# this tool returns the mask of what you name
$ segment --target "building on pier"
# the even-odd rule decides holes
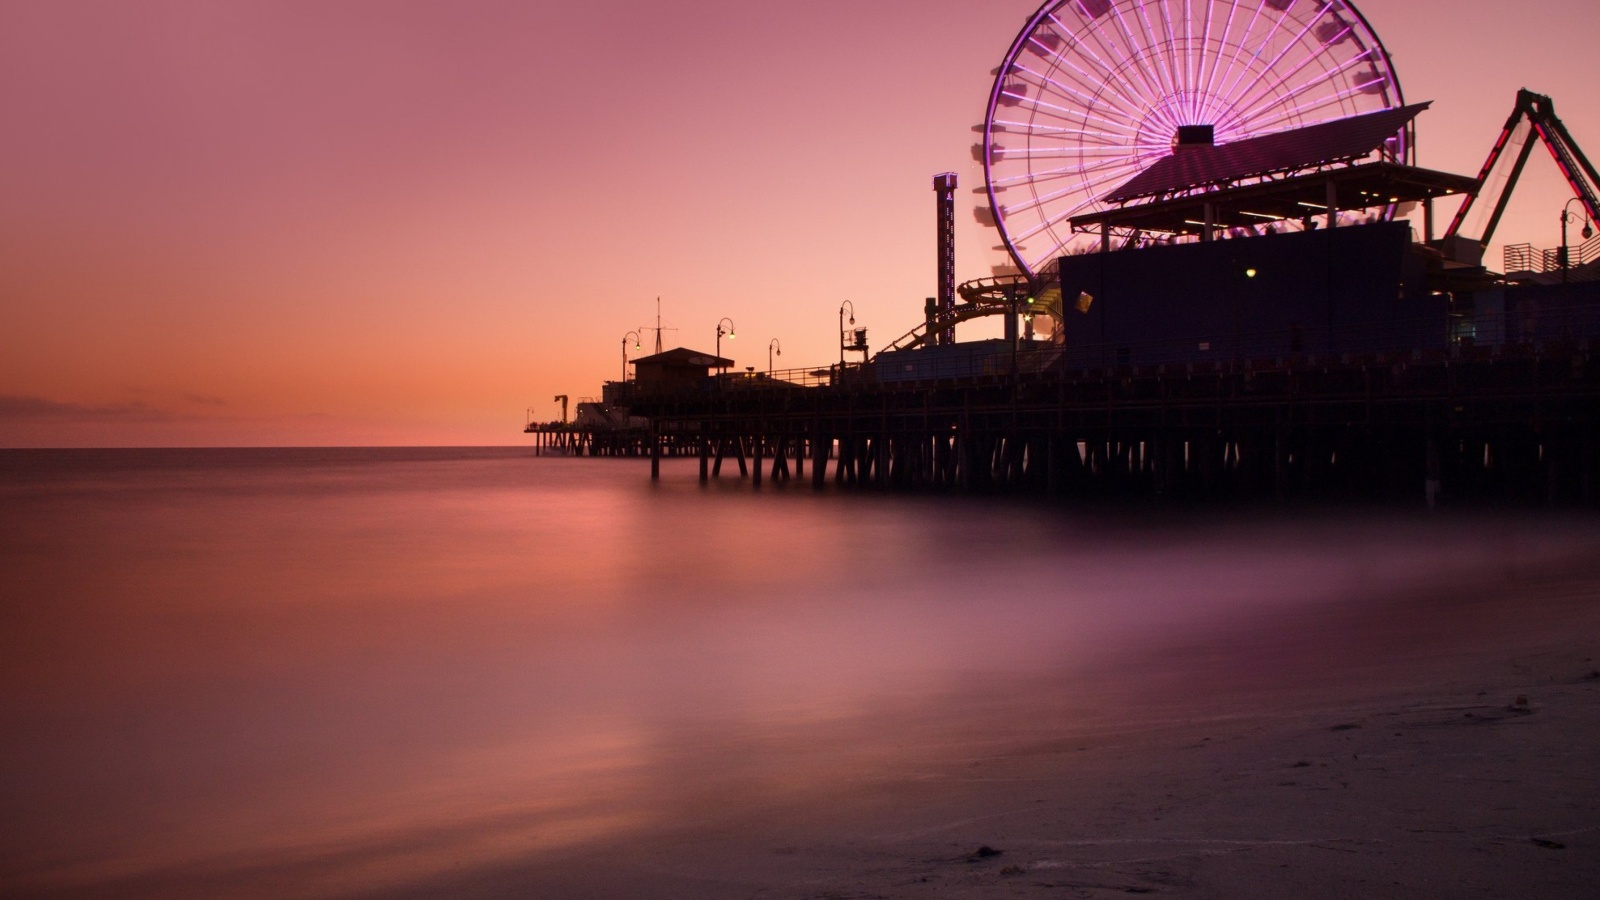
[[[1018,271],[960,285],[958,302],[928,302],[916,327],[862,363],[763,373],[712,374],[729,361],[679,358],[672,372],[637,369],[636,381],[608,384],[606,396],[649,423],[636,450],[653,456],[697,455],[702,480],[718,476],[728,459],[756,483],[810,478],[812,483],[899,489],[1014,490],[1084,497],[1385,497],[1440,501],[1593,502],[1600,498],[1600,284],[1600,257],[1561,253],[1558,282],[1540,256],[1520,278],[1490,272],[1456,232],[1434,239],[1431,205],[1438,196],[1485,191],[1486,181],[1411,167],[1396,150],[1424,103],[1213,147],[1208,134],[1186,130],[1182,145],[1107,195],[1118,204],[1075,217],[1072,226],[1096,240],[1031,271],[1017,255]],[[1004,316],[1004,339],[948,341],[963,321]],[[953,177],[938,188],[940,285],[953,257],[946,221]],[[1585,180],[1574,189],[1589,208],[1594,175],[1568,136],[1564,148]],[[1422,236],[1393,214],[1409,205],[1425,211]],[[1553,122],[1549,103],[1518,104]]]

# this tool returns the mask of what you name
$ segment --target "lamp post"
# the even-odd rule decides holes
[[[777,338],[773,338],[769,343],[769,368],[768,372],[769,378],[773,375],[774,370],[773,357],[774,353],[781,356],[781,345]]]
[[[630,330],[622,338],[622,381],[627,382],[627,358],[628,340],[631,335],[634,339],[634,349],[641,349],[641,337],[637,331]]]
[[[843,374],[845,359],[846,339],[845,323],[846,309],[849,309],[849,324],[855,324],[853,303],[847,299],[841,305],[839,312],[840,369],[841,375]]]
[[[1581,199],[1573,196],[1564,205],[1560,216],[1561,232],[1561,243],[1558,253],[1559,262],[1562,269],[1562,283],[1567,283],[1569,278],[1570,262],[1567,227],[1569,221],[1572,217],[1569,209],[1572,202],[1577,202]],[[1582,218],[1585,224],[1580,234],[1584,240],[1591,239],[1593,232],[1586,213]]]
[[[724,333],[731,339],[736,338],[735,327],[732,319],[728,317],[723,317],[718,323],[716,329],[716,355],[719,361],[721,359],[720,352],[720,343]],[[719,363],[719,373],[724,372],[726,368]],[[728,323],[726,332],[723,327],[724,322]]]

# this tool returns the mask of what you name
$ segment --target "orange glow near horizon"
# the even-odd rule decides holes
[[[620,336],[653,322],[660,295],[668,345],[710,350],[721,316],[738,322],[737,363],[765,368],[764,347],[779,338],[787,365],[822,365],[835,358],[835,310],[848,298],[876,347],[916,324],[934,282],[931,173],[958,171],[957,278],[978,277],[1002,259],[970,210],[983,177],[969,150],[995,67],[1035,1],[758,6],[719,0],[581,9],[550,4],[346,2],[311,6],[173,0],[132,6],[109,1],[11,6],[0,20],[0,110],[9,126],[0,190],[0,290],[8,310],[0,341],[0,447],[275,444],[518,444],[525,410],[553,419],[552,395],[592,396],[621,370]],[[1359,5],[1393,55],[1408,101],[1435,100],[1419,120],[1419,164],[1474,175],[1521,87],[1549,94],[1580,144],[1600,153],[1600,109],[1582,69],[1600,12],[1584,0],[1558,0],[1506,16],[1488,0],[1367,0]],[[1566,189],[1542,152],[1534,157],[1495,239],[1553,248]]]

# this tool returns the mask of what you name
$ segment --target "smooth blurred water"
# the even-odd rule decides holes
[[[334,895],[399,886],[447,869],[540,853],[637,830],[670,827],[705,801],[758,803],[857,778],[869,768],[938,761],[941,742],[988,727],[970,700],[1030,680],[1060,687],[1062,700],[1029,713],[1041,727],[1074,715],[1073,677],[1225,628],[1425,584],[1463,583],[1499,567],[1593,554],[1600,530],[1575,519],[1462,520],[1373,514],[1254,518],[1139,512],[1114,515],[995,500],[862,495],[696,482],[692,462],[670,461],[658,486],[638,461],[538,458],[519,450],[294,450],[0,451],[0,894],[168,892],[212,878],[236,896],[254,873],[300,867],[297,894]]]

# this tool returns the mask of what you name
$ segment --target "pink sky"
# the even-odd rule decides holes
[[[959,172],[958,278],[978,277],[1001,259],[967,207],[983,177],[969,150],[997,66],[1034,0],[768,3],[327,2],[0,3],[0,299],[0,446],[518,443],[525,409],[554,418],[553,394],[590,395],[621,372],[621,335],[651,320],[662,295],[668,343],[711,350],[718,318],[732,316],[740,337],[722,348],[742,365],[766,366],[769,339],[782,341],[781,367],[833,360],[837,306],[850,299],[877,346],[914,325],[934,283],[931,175]],[[1513,5],[1485,0],[1366,0],[1360,7],[1392,54],[1408,101],[1436,101],[1419,120],[1419,164],[1474,175],[1522,86],[1550,95],[1579,144],[1600,155],[1600,104],[1587,79],[1600,10],[1589,0]],[[1540,150],[1495,240],[1555,247],[1564,187]]]

